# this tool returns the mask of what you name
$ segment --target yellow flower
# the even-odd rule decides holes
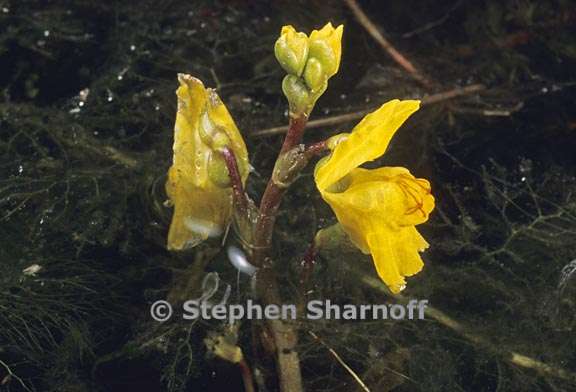
[[[429,213],[434,209],[434,201],[429,182],[423,179],[417,179],[404,167],[383,167],[375,169],[359,168],[363,163],[374,160],[384,154],[390,141],[397,130],[411,114],[419,109],[419,101],[410,100],[406,101],[394,100],[382,105],[379,109],[368,115],[357,125],[349,135],[342,134],[330,139],[328,144],[333,150],[331,155],[318,163],[315,174],[316,184],[323,198],[331,207],[335,213],[339,222],[352,240],[365,254],[371,253],[379,276],[394,293],[401,291],[406,285],[404,277],[413,275],[419,272],[424,266],[419,254],[429,245],[414,227],[428,220]]]
[[[166,190],[171,203],[175,209],[169,231],[167,247],[171,250],[180,250],[192,247],[211,236],[220,235],[228,225],[232,212],[232,192],[230,186],[221,179],[227,177],[227,171],[222,175],[221,171],[227,170],[218,151],[221,147],[229,147],[235,154],[242,180],[246,180],[249,169],[247,149],[241,135],[229,113],[214,90],[205,88],[201,81],[188,75],[178,74],[180,86],[176,92],[178,99],[178,107],[174,131],[173,163],[169,170]]]

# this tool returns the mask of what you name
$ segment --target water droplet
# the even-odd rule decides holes
[[[238,248],[234,246],[229,246],[227,250],[227,254],[230,261],[233,266],[241,272],[251,276],[255,273],[257,269],[253,265],[249,263],[246,256],[243,251]]]
[[[26,268],[22,271],[24,275],[29,276],[34,276],[39,272],[42,270],[42,266],[41,266],[37,264],[33,264]]]
[[[87,97],[88,98],[90,91],[90,89],[88,88],[83,88],[79,93],[79,99],[82,101],[86,101]]]
[[[123,68],[120,72],[117,77],[118,80],[123,80],[124,76],[128,70],[129,68],[130,67],[127,67]]]

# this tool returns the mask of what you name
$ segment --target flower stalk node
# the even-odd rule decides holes
[[[279,188],[287,188],[296,180],[300,172],[308,163],[308,156],[305,152],[305,145],[300,144],[286,152],[281,154],[278,158],[275,165],[272,176],[272,180]]]

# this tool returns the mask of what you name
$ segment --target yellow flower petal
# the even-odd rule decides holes
[[[397,130],[407,119],[411,114],[418,110],[420,101],[412,100],[403,101],[393,100],[383,104],[380,108],[366,116],[353,130],[349,137],[337,144],[330,157],[316,172],[316,181],[319,189],[325,189],[345,176],[363,163],[374,160],[384,154],[390,141]]]
[[[225,229],[231,216],[232,200],[231,190],[220,188],[208,181],[202,188],[193,183],[194,173],[188,168],[179,168],[173,165],[169,170],[166,186],[166,192],[174,207],[173,215],[168,235],[167,246],[168,250],[184,250],[195,246],[209,237],[219,236]]]
[[[405,277],[411,276],[421,271],[423,264],[422,260],[418,252],[426,248],[428,245],[414,227],[405,227],[400,230],[396,231],[387,230],[385,225],[379,225],[375,231],[367,233],[366,240],[373,258],[376,269],[379,276],[393,293],[397,293],[404,289],[406,285]]]
[[[212,89],[206,89],[201,81],[188,75],[179,74],[180,86],[177,91],[178,107],[175,124],[173,164],[169,170],[166,190],[169,198],[174,206],[174,212],[168,235],[168,249],[179,250],[192,247],[211,236],[219,235],[228,224],[232,210],[232,195],[230,189],[217,186],[210,178],[208,170],[211,154],[218,153],[206,142],[224,134],[226,141],[235,154],[242,178],[246,179],[249,167],[247,150],[240,133],[226,108]]]
[[[407,169],[400,167],[384,167],[371,170],[359,168],[353,170],[346,178],[345,184],[346,188],[335,192],[325,191],[321,192],[323,198],[331,206],[340,222],[356,245],[367,254],[370,250],[366,240],[367,233],[373,231],[375,226],[374,222],[378,222],[378,226],[385,226],[391,231],[398,231],[407,226],[412,226],[425,222],[434,207],[434,201],[428,181],[414,178]]]

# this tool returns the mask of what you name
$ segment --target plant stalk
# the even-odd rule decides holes
[[[266,254],[270,246],[272,239],[272,233],[278,209],[285,190],[277,185],[271,178],[268,183],[261,201],[254,238],[254,244],[255,248],[254,252],[253,263],[258,267],[262,267],[264,263]],[[291,116],[289,127],[280,152],[280,155],[288,151],[298,145],[302,138],[308,118],[304,113],[299,115]]]
[[[238,364],[240,368],[244,385],[245,392],[256,392],[252,376],[252,372],[246,360],[243,358]]]
[[[260,268],[257,277],[257,288],[266,304],[282,304],[278,287],[278,283],[272,261],[267,255],[272,241],[272,234],[276,217],[285,189],[277,185],[271,176],[262,198],[254,234],[254,241],[253,264]],[[302,392],[303,388],[298,351],[295,350],[298,338],[298,333],[295,327],[291,324],[281,320],[268,320],[267,324],[272,334],[276,348],[276,362],[281,392]],[[280,152],[280,156],[298,145],[301,141],[308,117],[304,114],[291,116],[289,128]]]

